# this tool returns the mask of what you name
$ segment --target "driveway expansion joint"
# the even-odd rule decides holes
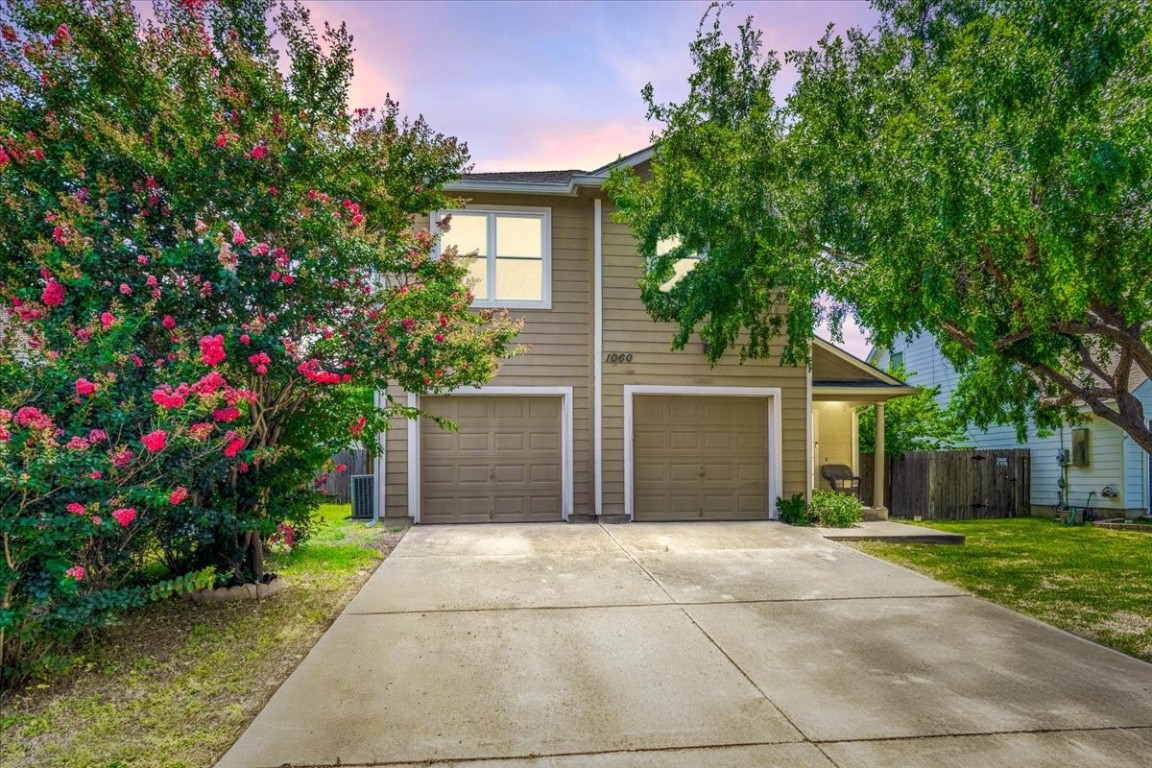
[[[956,738],[980,738],[1017,735],[1068,734],[1137,731],[1152,731],[1152,724],[1146,725],[1113,725],[1105,726],[1021,729],[991,731],[921,734],[906,736],[866,737],[839,739],[808,739],[814,746],[858,743],[921,741]]]
[[[489,763],[505,761],[562,758],[595,757],[610,755],[651,754],[671,754],[681,752],[716,750],[739,748],[768,747],[795,744],[813,744],[807,738],[794,740],[717,743],[669,747],[643,747],[631,749],[586,750],[548,753],[536,752],[524,754],[477,757],[446,757],[423,760],[396,760],[365,762],[348,762],[344,761],[315,763],[285,763],[264,766],[260,768],[388,768],[398,766],[415,766],[421,768],[464,763]]]

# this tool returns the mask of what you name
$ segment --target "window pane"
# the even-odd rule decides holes
[[[469,259],[469,279],[476,281],[472,284],[472,290],[473,294],[476,299],[485,300],[489,298],[489,293],[487,273],[487,259],[483,257]]]
[[[526,300],[539,301],[543,300],[543,261],[539,259],[508,259],[496,258],[496,300]]]
[[[666,292],[670,290],[677,284],[690,272],[699,264],[699,258],[684,258],[676,261],[673,266],[675,271],[674,275],[659,287],[661,291]]]
[[[528,218],[524,217],[496,216],[497,247],[497,256],[516,256],[542,258],[543,231],[541,218],[534,217]]]
[[[442,249],[446,249],[450,246],[456,246],[461,256],[472,253],[477,253],[482,256],[487,255],[487,232],[488,220],[486,215],[479,215],[456,212],[452,214],[449,231],[442,235],[441,244]]]

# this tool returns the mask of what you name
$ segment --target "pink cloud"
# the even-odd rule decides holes
[[[559,120],[551,117],[534,124],[509,129],[508,155],[487,157],[477,163],[477,171],[493,171],[575,169],[592,170],[604,165],[620,156],[642,149],[650,144],[651,125],[640,119],[621,119],[601,121],[583,121]]]

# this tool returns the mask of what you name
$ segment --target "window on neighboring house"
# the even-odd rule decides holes
[[[904,361],[904,352],[891,352],[889,367],[891,369],[902,368]]]
[[[701,258],[698,253],[678,259],[673,265],[674,275],[658,287],[661,292],[668,292],[699,264]],[[658,240],[656,251],[657,256],[662,256],[681,246],[681,240],[677,235],[669,238]]]
[[[474,306],[510,308],[550,308],[550,211],[546,209],[511,209],[503,210],[468,209],[453,211],[441,211],[433,214],[433,222],[451,214],[450,230],[441,234],[440,248],[455,246],[462,257],[474,253],[476,257],[470,266],[470,275],[473,280]]]

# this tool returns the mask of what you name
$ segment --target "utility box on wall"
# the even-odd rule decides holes
[[[1072,439],[1071,462],[1072,466],[1087,467],[1090,463],[1090,430],[1087,428],[1077,428],[1072,430]]]

